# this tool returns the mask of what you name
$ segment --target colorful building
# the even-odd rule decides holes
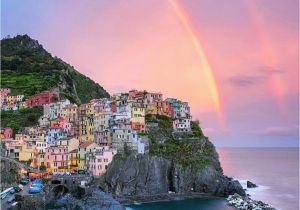
[[[48,104],[54,101],[55,100],[59,100],[59,94],[58,92],[50,91],[44,91],[36,94],[25,100],[25,102],[27,106],[42,105]]]
[[[2,128],[1,131],[0,135],[0,139],[7,139],[12,138],[13,134],[13,132],[12,128]]]
[[[92,141],[84,141],[79,144],[78,151],[78,168],[81,169],[86,169],[86,159],[89,153],[90,154],[98,145]]]
[[[108,168],[108,164],[112,161],[114,156],[117,152],[116,150],[111,148],[107,146],[103,147],[96,147],[93,151],[93,152],[88,155],[87,162],[87,169],[95,176],[99,176],[103,174],[106,170]]]
[[[174,120],[173,123],[173,130],[176,131],[191,131],[190,120],[190,118],[178,118]]]

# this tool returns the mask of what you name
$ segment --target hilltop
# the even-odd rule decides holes
[[[109,97],[108,92],[102,87],[89,78],[80,73],[71,66],[59,58],[53,56],[43,48],[41,44],[27,35],[17,35],[16,37],[1,39],[1,87],[11,88],[13,95],[24,94],[26,98],[37,93],[35,92],[46,90],[54,90],[59,91],[61,96],[67,98],[71,101],[78,104],[84,103],[94,98],[98,98]]]

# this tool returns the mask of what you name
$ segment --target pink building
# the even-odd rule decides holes
[[[52,172],[59,172],[64,171],[68,169],[68,147],[64,145],[59,145],[55,146],[48,146],[50,147],[46,148],[45,155],[45,162],[47,169],[47,171]]]
[[[58,92],[48,91],[42,91],[44,92],[40,92],[30,97],[30,98],[25,100],[25,102],[27,106],[42,105],[51,103],[55,97],[58,101],[59,99],[59,94]]]
[[[117,152],[118,151],[111,148],[109,146],[105,146],[103,147],[97,147],[89,156],[87,162],[87,166],[89,171],[95,176],[99,176],[105,172],[107,168],[109,163],[112,161],[114,156]]]
[[[10,89],[8,88],[0,88],[0,95],[1,97],[6,96],[8,96],[9,92],[10,94]]]
[[[1,139],[5,139],[12,138],[13,132],[12,128],[2,128],[1,131],[0,137]]]
[[[106,130],[100,131],[95,132],[94,136],[95,140],[94,139],[95,143],[96,143],[101,146],[108,146],[112,145],[112,134],[110,130],[108,129],[104,129]]]

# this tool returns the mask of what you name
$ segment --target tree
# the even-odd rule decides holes
[[[44,165],[42,165],[38,168],[42,171],[46,171],[46,166]]]

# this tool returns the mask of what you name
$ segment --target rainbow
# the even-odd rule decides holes
[[[245,0],[245,5],[248,11],[253,25],[260,40],[262,57],[264,65],[270,67],[276,67],[278,64],[278,57],[274,49],[273,48],[272,42],[269,35],[266,30],[266,27],[264,27],[264,22],[253,0]],[[272,74],[271,76],[271,84],[270,84],[273,96],[277,102],[277,105],[282,114],[285,114],[286,112],[283,105],[283,101],[282,99],[284,90],[283,83],[283,82],[278,74],[273,74],[270,72],[268,72]]]
[[[224,116],[222,102],[220,96],[217,80],[216,79],[212,68],[209,62],[202,45],[201,44],[199,35],[193,26],[188,15],[185,13],[184,8],[180,5],[178,1],[174,0],[169,0],[170,3],[176,15],[189,35],[190,37],[201,65],[201,70],[203,71],[209,86],[209,89],[213,104],[215,110],[218,115],[220,120],[223,122],[224,120]]]

